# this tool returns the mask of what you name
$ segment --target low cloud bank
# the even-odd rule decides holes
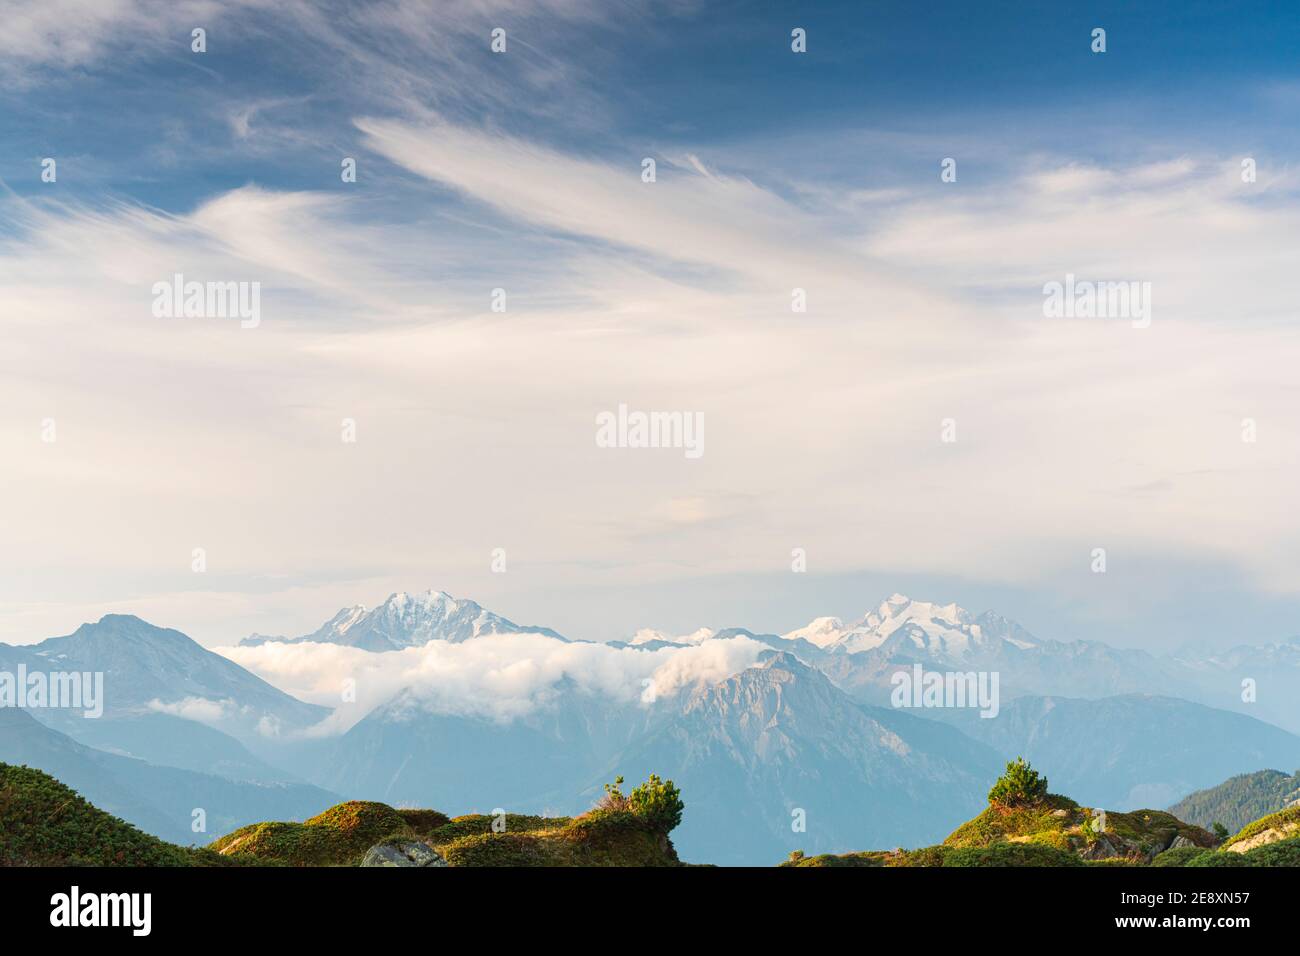
[[[310,643],[213,648],[217,652],[295,697],[336,709],[333,714],[310,732],[323,737],[343,733],[379,705],[406,691],[431,712],[508,721],[523,717],[555,700],[562,680],[577,690],[627,704],[649,704],[696,684],[718,682],[752,665],[767,647],[746,637],[708,641],[696,646],[639,650],[594,643],[565,643],[537,634],[488,635],[455,645],[434,641],[422,647],[376,653],[338,645]]]

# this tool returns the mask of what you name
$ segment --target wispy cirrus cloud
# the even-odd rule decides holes
[[[1222,163],[1206,159],[1158,176],[1118,168],[1080,177],[1066,164],[1008,184],[1004,201],[898,202],[861,237],[723,171],[684,170],[647,185],[630,169],[464,129],[370,125],[375,147],[474,200],[486,218],[544,234],[528,289],[499,317],[487,310],[487,291],[521,273],[473,263],[467,285],[444,273],[423,276],[386,250],[437,246],[415,221],[368,220],[361,200],[238,189],[179,217],[129,207],[34,218],[0,263],[13,285],[18,353],[43,354],[61,339],[71,375],[55,404],[12,377],[7,390],[29,427],[10,436],[30,444],[50,404],[77,444],[48,449],[5,477],[12,496],[42,498],[35,484],[59,475],[82,492],[64,515],[93,529],[86,558],[152,569],[165,552],[180,570],[197,544],[242,570],[282,575],[294,568],[384,568],[398,587],[448,582],[466,593],[490,594],[497,582],[463,571],[500,543],[552,565],[532,571],[557,582],[595,560],[598,581],[666,582],[681,574],[757,573],[782,564],[794,544],[811,548],[821,568],[957,574],[993,581],[1053,581],[1102,543],[1114,551],[1192,551],[1237,565],[1265,589],[1290,588],[1300,571],[1285,506],[1290,491],[1289,371],[1300,348],[1292,326],[1270,322],[1290,281],[1277,254],[1289,234],[1286,214],[1225,182]],[[154,273],[242,274],[253,265],[293,294],[253,337],[206,325],[160,325],[144,309]],[[711,451],[689,477],[678,460],[604,454],[590,442],[594,413],[621,400],[705,410]],[[1118,241],[1128,277],[1154,276],[1156,313],[1152,327],[1043,319],[1041,281],[1065,270],[1112,277]],[[1200,236],[1255,272],[1239,281],[1213,267],[1165,273],[1171,247]],[[788,211],[800,225],[796,264],[827,254],[806,273],[810,312],[790,314],[779,229]],[[43,520],[15,522],[19,553],[56,563],[72,545]],[[1120,182],[1131,184],[1103,219],[1053,232],[1043,225],[1090,208]],[[385,496],[375,496],[372,463],[400,453],[403,468],[384,471]],[[347,415],[361,424],[358,448],[338,445],[338,421]],[[1258,418],[1266,439],[1251,446],[1239,440],[1242,418]],[[124,368],[133,382],[104,403],[101,383]],[[183,382],[149,376],[149,362],[191,369]],[[188,516],[195,502],[233,494],[201,523]],[[224,435],[259,466],[212,455]],[[1193,304],[1223,302],[1229,288],[1240,320]],[[959,442],[939,444],[940,420],[956,418]],[[679,499],[711,521],[677,521]],[[456,508],[411,509],[410,501],[457,502]],[[121,364],[94,369],[90,355],[116,355]],[[875,273],[899,275],[873,299]],[[980,304],[955,304],[975,286],[985,290]],[[301,624],[328,610],[302,602]],[[1165,488],[1158,496],[1123,494],[1136,486]],[[230,375],[259,386],[232,394]],[[714,547],[720,520],[733,547]],[[510,462],[531,462],[525,486]],[[339,324],[338,308],[364,310]]]
[[[1260,135],[1258,182],[1240,182],[1243,143],[1161,133],[1091,142],[1063,134],[1053,112],[1025,113],[1020,135],[1000,135],[1007,112],[916,112],[913,102],[867,116],[784,97],[835,62],[791,73],[784,32],[758,21],[742,39],[713,32],[702,7],[689,34],[671,37],[689,3],[636,12],[592,4],[245,4],[212,20],[208,60],[188,55],[188,29],[208,5],[21,4],[1,48],[8,69],[51,84],[21,99],[21,140],[0,158],[7,183],[0,265],[8,339],[0,361],[0,437],[15,453],[0,478],[8,552],[0,558],[13,638],[71,631],[86,610],[122,600],[194,618],[170,620],[212,643],[252,629],[300,631],[362,590],[446,587],[561,626],[592,638],[734,620],[647,620],[642,608],[686,580],[787,573],[791,547],[806,547],[817,572],[923,574],[1099,600],[1087,554],[1193,556],[1229,570],[1257,593],[1287,592],[1300,578],[1289,500],[1296,435],[1293,391],[1296,207],[1277,137]],[[704,413],[710,450],[699,462],[594,447],[593,416],[621,403]],[[149,315],[150,285],[177,272],[199,279],[261,280],[266,316],[257,331]],[[1151,282],[1153,325],[1043,319],[1042,284],[1065,276]],[[627,588],[647,596],[616,622],[562,596]],[[126,96],[140,148],[102,133],[107,108]],[[52,151],[62,160],[58,186],[33,186],[37,159]],[[64,104],[88,93],[91,77],[106,90],[61,128]],[[938,182],[938,158],[957,154],[959,182]],[[485,555],[506,546],[511,574],[491,575]],[[209,551],[210,578],[189,572],[192,548]],[[1147,117],[1119,111],[1113,130],[1145,129]],[[511,53],[491,54],[487,35],[507,28]],[[359,159],[359,182],[339,182],[342,157]],[[676,42],[690,48],[663,70],[642,48],[667,58]],[[710,68],[745,80],[719,95]],[[658,159],[658,182],[640,181],[644,156]],[[508,312],[490,311],[492,289],[507,290]],[[1259,422],[1259,442],[1240,441],[1245,418]],[[959,441],[940,443],[940,422],[952,418]],[[340,442],[342,420],[356,422],[358,443]],[[44,420],[57,421],[59,441],[40,442]],[[791,311],[793,288],[807,292],[808,312]],[[836,608],[792,609],[793,623]]]

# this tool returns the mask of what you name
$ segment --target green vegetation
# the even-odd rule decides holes
[[[86,802],[72,790],[38,770],[0,763],[0,865],[89,866],[356,866],[372,846],[390,841],[422,841],[452,866],[681,866],[669,836],[685,809],[678,788],[654,775],[625,795],[619,777],[594,809],[576,817],[471,814],[451,819],[435,809],[396,809],[382,803],[355,801],[340,804],[304,822],[266,822],[243,827],[203,848],[180,847],[154,838]],[[1300,805],[1249,823],[1227,842],[1164,811],[1103,812],[1083,807],[1067,797],[1045,792],[1046,781],[1018,760],[991,793],[989,806],[937,845],[916,849],[807,856],[796,850],[782,867],[990,867],[1019,866],[1300,867]],[[1268,840],[1242,853],[1228,848],[1263,835]]]
[[[1043,844],[998,842],[987,846],[954,847],[943,845],[908,851],[871,851],[839,855],[825,854],[808,858],[796,850],[781,866],[787,867],[958,867],[1083,866],[1083,862],[1076,854]]]
[[[880,867],[888,865],[887,860],[892,854],[881,851],[871,851],[839,855],[823,854],[807,858],[802,851],[793,851],[788,859],[779,865],[783,867]]]
[[[1181,837],[1199,846],[1210,847],[1216,842],[1208,832],[1189,825],[1162,811],[1105,812],[1104,817],[1096,810],[1081,807],[1067,797],[1049,794],[1036,802],[1012,807],[993,803],[978,816],[955,830],[945,841],[946,847],[984,847],[1004,842],[1043,845],[1062,851],[1092,855],[1093,860],[1127,858],[1141,863]]]
[[[1012,805],[992,803],[976,817],[959,827],[945,839],[944,845],[954,847],[986,846],[999,842],[1033,842],[1065,849],[1070,849],[1069,830],[1079,831],[1088,814],[1071,799],[1060,795],[1046,794],[1035,802]]]
[[[387,838],[415,834],[400,812],[382,803],[352,801],[335,806],[302,823],[286,822],[265,822],[243,827],[213,842],[210,849],[224,855],[237,854],[251,857],[259,861],[292,866],[346,866],[359,864],[367,849]]]
[[[550,818],[506,815],[502,818],[477,815],[457,818],[428,835],[428,842],[453,866],[675,866],[680,864],[668,835],[680,822],[685,805],[675,784],[653,775],[626,795],[622,791],[623,777],[605,785],[605,794],[596,808],[576,818]]]
[[[667,833],[650,820],[628,810],[596,809],[576,818],[555,820],[555,825],[519,830],[489,831],[459,836],[444,844],[442,834],[434,834],[429,841],[451,866],[673,866],[680,865]],[[462,821],[453,820],[453,827]]]
[[[211,844],[218,853],[235,853],[275,864],[320,866],[357,865],[371,846],[392,839],[422,840],[452,866],[668,866],[680,865],[667,833],[679,823],[684,806],[676,786],[653,776],[626,796],[620,792],[621,778],[608,787],[599,807],[576,818],[504,814],[495,815],[473,814],[450,818],[435,810],[394,809],[382,803],[350,802],[335,807],[303,823],[260,823],[239,829]]]
[[[994,784],[985,810],[953,831],[941,845],[909,851],[880,852],[872,851],[837,856],[825,855],[810,858],[795,852],[782,866],[800,866],[969,867],[978,866],[1140,866],[1160,860],[1159,865],[1191,865],[1219,842],[1214,835],[1158,809],[1114,812],[1082,807],[1070,798],[1047,792],[1047,780],[1022,759],[1008,763],[1006,773]],[[1192,846],[1170,851],[1175,842]]]
[[[304,822],[265,822],[245,826],[214,841],[208,848],[183,848],[148,835],[88,803],[70,789],[40,771],[0,763],[0,865],[162,866],[231,865],[310,866],[356,866],[372,846],[392,840],[421,840],[454,866],[681,866],[668,834],[681,818],[684,807],[677,787],[654,776],[628,794],[575,818],[504,814],[496,816],[473,814],[452,819],[434,809],[396,809],[379,802],[353,801],[340,804]]]
[[[1048,795],[1048,781],[1036,771],[1021,757],[1007,764],[1005,773],[995,782],[988,795],[989,804],[1007,806],[1018,806],[1036,803]]]
[[[189,866],[225,863],[217,854],[176,846],[149,835],[88,803],[72,790],[40,770],[0,763],[0,866]]]
[[[1265,816],[1281,810],[1300,797],[1300,772],[1289,774],[1276,770],[1263,770],[1233,777],[1214,787],[1195,792],[1168,809],[1181,819],[1202,826],[1210,827],[1217,822],[1223,824],[1228,832],[1234,832]]]
[[[1188,867],[1223,867],[1246,866],[1251,865],[1242,854],[1215,852],[1207,852],[1189,858],[1184,865]]]
[[[1180,867],[1189,865],[1192,860],[1200,855],[1215,852],[1212,850],[1201,847],[1179,847],[1167,850],[1155,856],[1150,865],[1158,867]]]
[[[1224,853],[1224,857],[1236,857],[1244,859],[1249,866],[1266,867],[1293,867],[1300,866],[1300,837],[1291,838],[1259,846],[1242,854]]]
[[[498,828],[504,832],[517,833],[547,830],[563,827],[571,821],[566,817],[549,818],[538,816],[507,814],[496,816],[472,814],[448,820],[443,824],[424,831],[416,831],[433,845],[446,845],[464,837],[493,834],[493,823],[498,821]]]
[[[1293,806],[1258,819],[1248,824],[1223,844],[1225,850],[1235,844],[1255,837],[1270,830],[1277,830],[1280,835],[1289,835],[1300,830],[1300,806]]]
[[[605,810],[627,810],[665,832],[669,832],[680,824],[684,806],[679,791],[671,781],[664,782],[655,774],[651,774],[646,782],[634,788],[630,795],[625,796],[621,791],[622,777],[617,777],[614,783],[604,785],[605,795],[599,807]]]
[[[428,833],[449,823],[451,819],[439,811],[425,809],[397,808],[397,812],[414,833]]]
[[[1023,843],[998,843],[985,847],[968,847],[951,849],[942,856],[942,867],[995,867],[1048,866],[1058,867],[1083,865],[1078,855],[1046,844]]]

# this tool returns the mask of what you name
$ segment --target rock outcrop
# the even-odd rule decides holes
[[[376,844],[365,853],[360,866],[365,867],[447,867],[446,860],[425,843],[417,840],[403,839],[395,839]]]

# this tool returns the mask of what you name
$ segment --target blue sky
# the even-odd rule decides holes
[[[429,82],[418,101],[454,116],[486,122],[558,145],[613,154],[680,143],[739,145],[878,129],[904,134],[976,138],[992,170],[971,167],[969,176],[996,175],[1014,150],[1060,149],[1064,135],[1081,158],[1131,160],[1159,153],[1168,137],[1185,144],[1219,144],[1229,137],[1286,150],[1295,138],[1286,121],[1300,99],[1293,52],[1300,39],[1300,25],[1284,3],[1007,3],[994,5],[875,3],[868,15],[857,2],[786,5],[743,3],[650,5],[602,16],[522,16],[508,9],[453,18],[459,31],[449,83]],[[6,185],[23,196],[40,192],[31,161],[57,153],[81,174],[64,189],[81,194],[107,190],[177,212],[216,192],[252,181],[271,188],[310,189],[337,178],[318,147],[355,145],[354,115],[402,108],[407,102],[369,72],[319,41],[295,14],[253,6],[247,11],[175,19],[213,24],[207,54],[190,54],[185,29],[138,44],[105,28],[86,56],[70,64],[13,36],[8,56],[3,153]],[[851,159],[911,183],[931,180],[929,166],[893,156],[807,155],[819,175],[852,179]],[[419,80],[424,51],[416,38],[372,26],[357,50],[392,57],[385,65]],[[485,23],[520,24],[517,57],[495,57],[470,32]],[[247,109],[286,138],[273,148],[239,140],[230,116]],[[320,17],[341,35],[365,20],[365,4],[321,4],[339,14]],[[520,94],[502,101],[473,82],[489,70]],[[810,31],[810,55],[791,56],[787,39],[791,23]],[[1095,25],[1109,30],[1105,56],[1091,53],[1089,35]],[[565,109],[575,91],[592,112]],[[433,30],[441,26],[435,3],[423,20]],[[550,88],[529,71],[555,69]],[[65,30],[85,29],[70,11]]]
[[[376,603],[393,590],[436,587],[580,637],[618,638],[643,625],[684,632],[703,625],[788,630],[825,613],[855,618],[891,592],[1000,610],[1047,637],[1097,637],[1155,647],[1276,639],[1293,633],[1300,559],[1292,506],[1298,448],[1294,245],[1298,19],[1282,4],[578,3],[305,4],[58,0],[14,5],[0,47],[0,271],[10,329],[0,428],[12,467],[2,479],[9,541],[0,583],[0,639],[36,640],[111,610],[132,611],[219,644],[251,631],[304,633],[344,604]],[[172,273],[262,283],[266,321],[256,330],[152,318],[149,287]],[[1151,327],[1041,319],[1042,284],[1066,274],[1151,281],[1158,311]],[[703,413],[709,450],[698,464],[657,451],[595,449],[591,419],[619,403]],[[808,289],[810,312],[790,315],[791,288]],[[788,571],[793,547],[808,550],[809,574]],[[486,308],[494,287],[511,293],[505,315]],[[954,417],[960,440],[940,446],[939,422]],[[808,30],[808,54],[790,52],[791,28]],[[338,442],[341,419],[358,421],[356,445]],[[1107,547],[1108,573],[1089,571],[1092,548]],[[58,183],[40,182],[41,158],[57,158]],[[940,183],[941,158],[957,158],[958,182]],[[512,556],[506,575],[488,569],[495,547]],[[358,182],[340,181],[341,158],[358,159]],[[208,52],[189,51],[192,27],[207,29]],[[657,159],[658,182],[639,181],[642,157]],[[1259,421],[1259,442],[1240,441],[1243,419]],[[506,54],[487,47],[495,26],[507,30]],[[211,557],[202,577],[190,570],[195,546]],[[1258,181],[1240,181],[1242,158],[1258,162]],[[1089,50],[1096,26],[1107,29],[1107,53]],[[58,422],[58,442],[39,441],[45,419]]]

